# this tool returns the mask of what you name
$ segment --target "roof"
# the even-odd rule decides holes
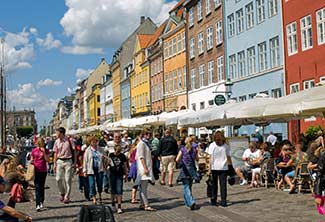
[[[161,24],[156,31],[150,41],[148,45],[149,46],[155,45],[154,44],[158,39],[159,37],[163,32],[167,24],[167,20]]]
[[[141,49],[146,48],[148,45],[150,41],[153,36],[154,35],[139,34],[138,33],[138,38],[140,46]]]
[[[182,17],[184,9],[185,8],[181,8],[177,13],[176,15],[180,17]]]
[[[181,0],[168,12],[171,13],[172,12],[181,6],[183,5],[181,4],[183,4],[185,0]]]

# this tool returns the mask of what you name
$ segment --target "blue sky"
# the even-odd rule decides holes
[[[112,54],[121,43],[137,26],[141,15],[149,16],[159,25],[167,16],[169,11],[176,1],[162,0],[82,0],[2,0],[0,16],[0,37],[5,38],[5,64],[8,93],[8,105],[11,110],[15,106],[16,110],[21,109],[35,109],[37,113],[37,119],[40,126],[49,122],[59,99],[70,93],[76,86],[76,80],[86,78],[90,71],[96,67],[103,57],[110,63]]]

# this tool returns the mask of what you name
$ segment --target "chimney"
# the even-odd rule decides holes
[[[140,24],[143,24],[145,21],[145,16],[141,16],[140,19]]]

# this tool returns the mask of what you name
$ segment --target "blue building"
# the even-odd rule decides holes
[[[224,13],[225,55],[226,70],[227,76],[233,83],[231,98],[241,102],[252,98],[258,94],[263,93],[273,97],[280,97],[284,95],[285,91],[283,44],[281,5],[281,0],[224,0]],[[287,123],[279,124],[271,124],[265,127],[264,134],[267,135],[271,130],[276,135],[282,138],[287,138]],[[256,126],[252,125],[250,126],[243,126],[238,129],[239,135],[250,135],[255,133]]]
[[[131,113],[130,106],[131,108],[130,91],[130,82],[128,78],[126,81],[121,82],[121,95],[122,105],[121,103],[122,110],[121,108],[122,115],[122,119],[127,119],[131,118]]]

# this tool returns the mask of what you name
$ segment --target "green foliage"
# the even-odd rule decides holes
[[[321,131],[324,133],[324,129],[319,125],[315,126],[311,126],[307,129],[305,134],[307,138],[311,139],[313,140],[317,138],[317,134],[320,130]]]
[[[17,127],[16,130],[17,134],[19,138],[24,137],[28,137],[32,135],[34,130],[33,131],[33,127],[29,126],[24,126],[20,127]]]

